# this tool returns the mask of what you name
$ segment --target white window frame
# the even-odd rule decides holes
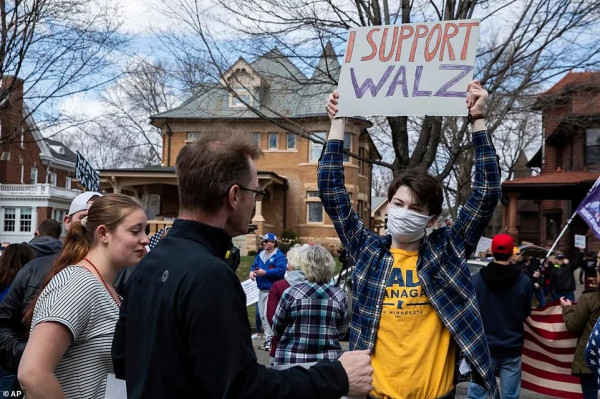
[[[286,146],[287,150],[295,150],[297,147],[297,139],[296,134],[292,133],[287,133],[286,136]],[[293,138],[293,146],[290,146],[290,138]]]
[[[276,150],[278,149],[279,139],[279,133],[277,132],[269,132],[268,135],[268,147],[266,147],[270,150]],[[272,140],[273,136],[275,139],[275,146],[272,146]]]
[[[238,89],[234,91],[236,91],[237,97],[232,94],[229,95],[229,108],[244,108],[247,106],[238,99],[240,96],[249,106],[253,106],[253,97],[249,91],[245,89]]]
[[[319,144],[312,141],[309,141],[308,161],[311,162],[318,162],[319,157],[320,157],[323,150],[323,144]],[[326,132],[313,132],[315,133],[311,133],[311,136],[322,138],[324,140],[326,140]],[[313,159],[313,153],[317,157]]]
[[[252,139],[253,143],[255,143],[260,149],[261,145],[261,133],[259,132],[252,132],[251,135],[252,135]]]
[[[349,151],[347,152],[352,152],[352,135],[348,133],[344,133],[344,140],[343,149]],[[343,162],[349,162],[351,161],[350,156],[344,153],[343,156]]]
[[[306,191],[306,219],[307,223],[312,224],[320,224],[324,223],[324,209],[321,202],[320,198],[318,196],[318,191]],[[319,207],[320,213],[320,220],[311,220],[311,210],[318,206]]]
[[[57,173],[55,172],[50,172],[48,175],[48,182],[50,185],[57,186]]]
[[[199,138],[200,138],[200,132],[186,132],[186,138],[185,142],[187,143],[195,141]]]
[[[68,176],[67,176],[65,180],[65,188],[67,189],[71,189],[72,187],[72,177]]]
[[[38,168],[34,166],[30,168],[30,180],[31,184],[37,184],[38,182]]]
[[[1,212],[2,218],[2,232],[7,233],[29,233],[33,232],[33,207],[16,207],[12,206],[10,207],[3,207]],[[13,226],[13,230],[6,230],[6,224],[7,220],[11,220],[14,222]],[[7,210],[13,210],[14,219],[7,219]],[[29,221],[29,230],[21,228],[25,222]]]
[[[324,212],[322,204],[320,201],[307,201],[307,223],[314,224],[320,224],[324,223],[324,217],[323,212]],[[313,207],[319,207],[320,213],[320,220],[311,220],[311,208],[315,208]]]

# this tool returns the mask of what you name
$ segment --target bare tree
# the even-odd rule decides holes
[[[179,101],[173,88],[169,84],[168,71],[164,64],[139,60],[132,62],[124,76],[102,93],[103,115],[87,122],[88,115],[70,115],[74,120],[78,120],[77,129],[61,137],[72,144],[88,157],[91,163],[99,168],[136,167],[153,166],[159,165],[161,160],[162,137],[159,129],[149,124],[149,117],[172,107]]]
[[[118,2],[111,0],[29,0],[7,1],[1,0],[0,5],[0,75],[3,85],[0,95],[0,106],[8,101],[17,81],[15,77],[23,81],[24,90],[23,95],[29,114],[35,113],[38,124],[56,123],[60,116],[53,110],[54,102],[74,94],[87,91],[102,86],[116,77],[115,70],[110,68],[113,62],[109,57],[124,45],[127,39],[116,31],[121,24],[119,16]],[[3,134],[1,141],[5,142],[14,140],[11,134]]]
[[[320,81],[337,84],[338,72],[337,61],[317,66],[318,53],[332,43],[339,57],[343,51],[347,31],[350,27],[426,21],[466,19],[480,17],[482,21],[475,75],[491,93],[488,116],[488,126],[497,143],[504,143],[507,135],[526,135],[516,140],[515,148],[526,149],[535,144],[527,134],[530,127],[518,122],[517,116],[527,111],[528,100],[559,76],[573,69],[595,69],[600,57],[600,42],[596,38],[600,31],[600,3],[589,0],[503,0],[495,2],[484,0],[446,0],[440,3],[423,0],[369,0],[343,1],[315,0],[308,3],[302,0],[213,0],[215,4],[204,8],[199,0],[165,0],[167,14],[181,23],[163,34],[163,40],[185,60],[202,59],[200,66],[204,77],[214,82],[219,80],[232,62],[232,57],[241,55],[249,58],[263,54],[276,45],[302,71],[311,71],[318,66]],[[378,163],[392,169],[395,174],[406,168],[421,166],[433,169],[441,181],[454,173],[455,191],[460,193],[463,180],[468,183],[471,167],[469,157],[463,154],[470,146],[470,137],[464,118],[424,117],[387,117],[382,142],[387,142],[393,151],[393,161]],[[508,147],[504,171],[510,174],[512,162],[507,155],[516,153]],[[225,40],[225,28],[235,36],[236,40]],[[221,80],[227,90],[235,96],[234,88]],[[258,110],[254,110],[260,117],[266,117]]]

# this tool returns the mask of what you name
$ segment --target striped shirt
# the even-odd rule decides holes
[[[114,331],[120,310],[102,283],[89,271],[83,267],[69,266],[52,278],[40,295],[35,307],[31,329],[41,322],[57,322],[68,328],[73,337],[73,341],[56,367],[55,374],[67,399],[104,398],[107,374],[113,372],[111,356],[111,347]]]
[[[501,194],[499,169],[495,151],[488,131],[473,132],[475,173],[472,186],[472,193],[460,211],[456,223],[450,228],[440,228],[421,240],[417,268],[419,279],[428,298],[442,321],[451,333],[461,352],[460,357],[466,360],[474,373],[458,373],[455,377],[460,382],[470,380],[484,384],[493,398],[498,398],[499,394],[474,289],[466,263],[466,258],[475,248],[494,211]],[[331,219],[352,264],[356,264],[353,276],[353,308],[350,329],[350,349],[373,349],[377,335],[387,280],[393,265],[393,257],[390,251],[391,237],[378,236],[365,227],[362,220],[352,207],[350,198],[345,188],[343,162],[343,140],[328,140],[320,160],[318,172],[319,194],[324,208]]]
[[[337,360],[341,354],[340,338],[344,336],[348,328],[348,317],[345,294],[340,289],[329,284],[319,284],[312,282],[303,282],[287,289],[283,294],[273,318],[273,329],[280,338],[275,355],[275,364],[279,365],[315,362],[322,359]]]

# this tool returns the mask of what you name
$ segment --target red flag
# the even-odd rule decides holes
[[[532,309],[531,316],[525,320],[525,340],[522,358],[522,387],[535,392],[566,399],[583,399],[579,376],[571,376],[571,368],[577,342],[577,337],[568,332],[562,318],[562,308],[557,300],[540,309]]]

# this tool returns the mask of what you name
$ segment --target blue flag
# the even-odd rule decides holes
[[[576,211],[581,218],[585,221],[598,239],[600,239],[600,177],[594,184],[588,194],[579,205]]]

